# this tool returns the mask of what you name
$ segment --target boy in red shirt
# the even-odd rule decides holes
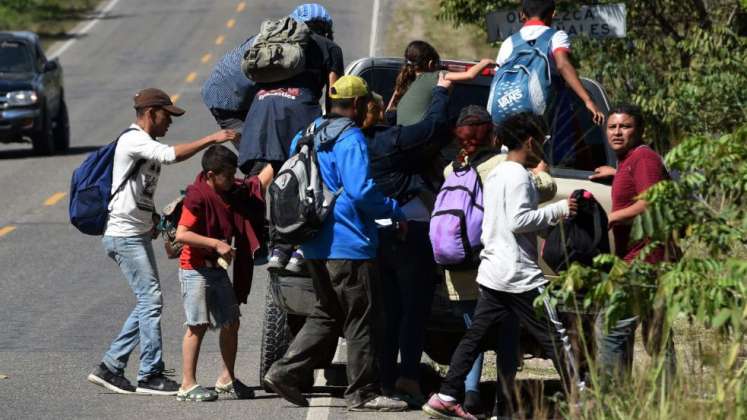
[[[226,394],[241,399],[253,397],[253,392],[234,376],[234,369],[237,347],[240,311],[239,302],[245,303],[249,292],[253,267],[253,254],[260,246],[255,232],[262,227],[265,206],[263,198],[265,189],[274,176],[270,164],[258,175],[241,181],[235,178],[238,157],[225,146],[212,146],[203,154],[202,171],[187,189],[175,240],[184,244],[180,259],[180,280],[187,327],[182,346],[183,366],[182,384],[177,394],[178,401],[209,401],[217,399],[219,394]],[[215,385],[215,392],[204,388],[196,382],[196,368],[201,343],[207,328],[220,329],[219,345],[223,359],[223,369]],[[234,281],[232,285],[226,270],[234,259]]]

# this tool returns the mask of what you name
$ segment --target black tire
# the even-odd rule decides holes
[[[64,152],[68,150],[70,145],[70,134],[69,117],[65,99],[61,99],[59,111],[54,125],[54,147],[56,152]]]
[[[266,392],[274,392],[264,384],[263,378],[274,362],[280,359],[285,353],[291,340],[291,332],[287,321],[288,317],[286,312],[275,303],[272,294],[272,283],[268,282],[265,299],[265,305],[261,341],[260,365],[259,374],[260,383]]]
[[[53,125],[46,108],[43,112],[44,118],[42,119],[43,125],[39,131],[32,136],[32,146],[34,154],[42,156],[54,154],[55,149],[55,145],[53,129]]]

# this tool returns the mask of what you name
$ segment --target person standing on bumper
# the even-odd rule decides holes
[[[332,191],[343,189],[331,213],[316,236],[302,245],[308,268],[312,278],[317,299],[316,307],[289,347],[285,356],[274,364],[264,378],[265,383],[285,399],[299,406],[308,406],[308,402],[297,386],[301,378],[307,377],[326,357],[326,349],[336,344],[339,335],[343,335],[347,341],[347,368],[348,386],[345,397],[349,409],[355,411],[403,411],[408,405],[402,401],[381,396],[373,336],[375,314],[374,299],[377,276],[375,261],[378,243],[375,219],[390,218],[400,222],[401,230],[406,231],[404,215],[395,200],[385,197],[377,190],[370,173],[366,138],[359,128],[366,117],[371,96],[364,80],[356,76],[342,76],[331,88],[331,112],[325,117],[330,123],[316,134],[318,163],[323,182]]]
[[[159,143],[156,139],[164,136],[172,122],[172,116],[182,116],[186,111],[173,105],[169,96],[159,89],[149,88],[136,93],[134,99],[137,121],[130,126],[130,130],[120,137],[114,156],[113,175],[113,185],[119,185],[131,172],[135,172],[110,202],[107,226],[102,241],[108,256],[118,264],[137,299],[136,305],[99,365],[88,377],[89,381],[118,393],[139,393],[163,395],[175,395],[179,385],[163,375],[161,324],[162,298],[155,256],[151,242],[154,236],[153,216],[156,212],[153,200],[161,170],[161,164],[170,164],[188,159],[208,146],[236,139],[236,132],[223,130],[193,142],[172,146]],[[141,350],[137,389],[124,377],[124,371],[131,353],[139,343]]]

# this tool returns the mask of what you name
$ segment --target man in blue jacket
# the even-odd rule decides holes
[[[327,349],[335,345],[340,334],[346,338],[348,347],[347,374],[349,381],[345,396],[349,410],[357,411],[404,411],[408,405],[402,401],[382,396],[377,369],[377,362],[373,341],[373,325],[376,314],[373,296],[377,277],[376,260],[378,236],[375,220],[388,218],[399,222],[403,234],[406,230],[405,216],[395,200],[385,197],[377,190],[369,171],[367,141],[359,128],[365,119],[371,95],[364,80],[356,76],[343,76],[330,88],[331,112],[325,117],[329,122],[316,133],[318,162],[323,182],[332,191],[343,190],[335,204],[334,210],[315,237],[302,245],[317,297],[317,304],[283,358],[275,363],[264,378],[266,384],[287,400],[299,406],[308,406],[308,401],[296,386],[327,358]]]

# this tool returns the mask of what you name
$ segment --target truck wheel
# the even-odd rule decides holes
[[[44,112],[45,119],[43,119],[44,123],[43,127],[39,131],[32,136],[32,146],[34,154],[39,155],[51,155],[54,151],[55,144],[54,139],[53,125],[46,110]]]
[[[70,135],[69,116],[65,100],[61,99],[60,108],[54,126],[54,147],[56,152],[64,152],[68,150],[70,143]]]
[[[291,334],[287,319],[287,313],[275,303],[272,294],[272,285],[268,281],[268,286],[266,291],[264,315],[261,340],[261,347],[259,377],[260,383],[266,392],[274,392],[264,384],[263,378],[274,362],[280,359],[285,353],[291,340]]]

